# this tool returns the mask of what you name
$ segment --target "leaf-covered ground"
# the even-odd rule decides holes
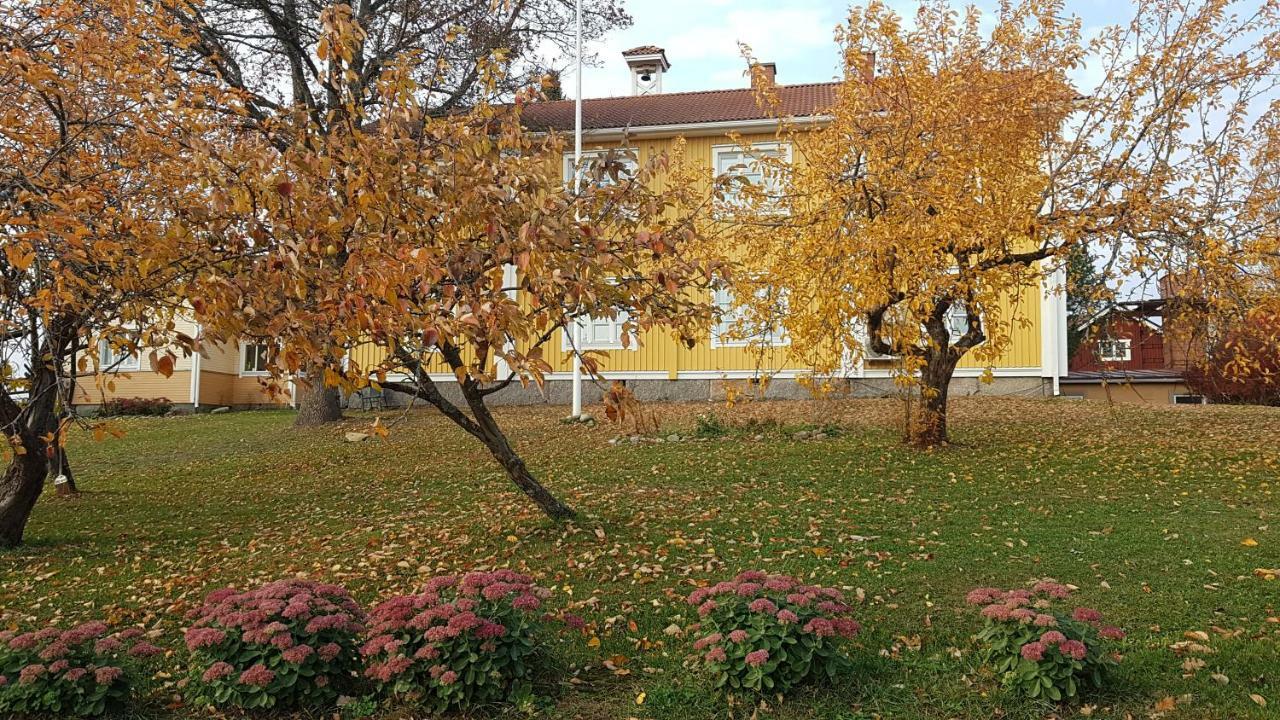
[[[662,434],[693,435],[696,414],[712,412],[734,429],[724,438],[610,445],[619,429],[566,427],[557,422],[563,408],[507,408],[499,413],[537,474],[578,509],[582,519],[566,527],[551,526],[510,486],[478,444],[431,413],[413,412],[388,439],[346,444],[339,429],[293,430],[287,412],[258,412],[121,422],[126,437],[98,443],[76,437],[72,449],[84,495],[77,499],[42,498],[23,549],[0,553],[0,623],[104,617],[164,630],[170,674],[181,672],[181,616],[209,590],[299,574],[345,583],[363,602],[415,588],[431,574],[502,565],[530,572],[591,624],[581,635],[565,635],[554,653],[563,682],[542,688],[543,702],[524,710],[549,717],[640,718],[747,717],[752,710],[714,700],[682,665],[688,642],[670,627],[691,622],[681,598],[697,584],[753,568],[785,572],[846,588],[860,600],[866,630],[857,646],[858,672],[838,683],[767,704],[760,718],[1034,718],[1047,716],[1233,718],[1275,718],[1280,697],[1280,582],[1261,570],[1279,569],[1280,410],[1260,408],[1200,407],[1137,409],[1064,401],[982,399],[955,403],[952,449],[922,454],[899,445],[895,428],[902,406],[888,400],[659,406]],[[975,585],[1015,586],[1044,576],[1079,585],[1081,598],[1130,631],[1114,691],[1062,709],[1018,701],[978,667],[972,636],[979,624],[962,595]],[[794,440],[794,432],[831,423],[842,429],[831,438]],[[186,718],[196,711],[166,705],[162,692],[148,715]],[[370,418],[354,418],[344,429],[366,426]]]

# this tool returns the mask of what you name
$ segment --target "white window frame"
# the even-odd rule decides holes
[[[775,152],[780,154],[784,163],[791,164],[793,159],[792,144],[783,142],[757,142],[745,147],[738,144],[728,144],[712,145],[711,150],[711,161],[713,177],[718,179],[731,173],[722,172],[720,168],[722,156],[732,154],[744,154],[748,156],[757,151],[762,153]],[[736,204],[734,198],[737,193],[732,193],[722,201],[722,205],[731,206]],[[775,191],[771,194],[777,195],[781,193],[782,187],[766,188],[766,191]],[[776,212],[781,214],[786,212],[784,208],[777,208]],[[766,179],[761,172],[761,181],[766,183]],[[737,176],[750,173],[736,173]],[[751,159],[747,156],[743,162]]]
[[[783,328],[778,335],[772,331],[758,332],[742,338],[725,338],[720,325],[724,325],[726,330],[741,322],[745,323],[745,317],[741,306],[735,305],[735,296],[731,288],[724,287],[713,290],[712,300],[714,304],[722,309],[721,320],[711,327],[711,345],[713,349],[724,348],[747,347],[753,344],[770,347],[785,347],[790,345],[790,338]],[[768,288],[761,288],[758,292],[768,292]],[[786,302],[785,295],[781,302]]]
[[[246,361],[248,357],[249,348],[260,346],[267,347],[269,343],[255,342],[242,342],[239,345],[240,350],[239,354],[238,369],[238,373],[240,377],[264,377],[270,375],[270,370],[246,370]]]
[[[638,349],[638,343],[634,334],[631,335],[626,346],[622,343],[623,325],[630,317],[627,311],[619,310],[615,318],[603,317],[599,318],[589,315],[580,316],[575,319],[580,329],[579,337],[581,341],[577,349],[581,351],[594,350],[629,350],[634,351]],[[610,327],[613,340],[608,342],[595,342],[590,339],[591,335],[591,324],[604,324]],[[567,352],[573,350],[571,326],[565,326],[562,330],[562,349]]]
[[[1130,362],[1132,358],[1132,340],[1128,338],[1100,338],[1096,343],[1096,351],[1099,362]]]
[[[969,329],[967,308],[963,302],[955,302],[949,308],[944,318],[947,327],[949,342],[954,345],[957,342],[967,333]],[[957,319],[963,323],[964,327],[958,330],[953,324]],[[981,318],[981,311],[978,316]]]
[[[127,372],[140,370],[140,357],[137,352],[131,353],[124,358],[124,351],[111,345],[105,338],[99,341],[99,365],[101,370],[105,372]]]
[[[633,147],[621,147],[617,148],[606,148],[587,150],[583,150],[581,156],[582,168],[586,169],[592,160],[607,157],[611,152],[618,156],[621,163],[630,170],[630,177],[634,177],[640,168],[638,149]],[[574,153],[564,153],[563,162],[563,180],[568,187],[572,189],[575,168],[574,159]],[[583,184],[587,184],[587,179],[584,175]],[[624,179],[620,176],[620,181]]]

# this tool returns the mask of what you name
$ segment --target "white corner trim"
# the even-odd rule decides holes
[[[201,354],[198,350],[192,353],[190,386],[189,390],[190,400],[193,408],[200,408],[201,362]],[[202,333],[202,328],[200,324],[196,324],[196,337],[199,338]]]

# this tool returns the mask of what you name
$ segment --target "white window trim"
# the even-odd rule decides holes
[[[113,348],[107,340],[99,340],[99,363],[101,371],[114,373],[123,372],[139,371],[141,367],[139,354],[135,352],[119,362],[108,362],[113,354],[124,352],[118,348]]]
[[[245,362],[247,358],[247,354],[249,346],[266,345],[266,343],[254,342],[245,342],[241,341],[239,346],[238,373],[239,377],[265,377],[270,375],[270,372],[266,370],[256,371],[251,371],[245,370]]]
[[[950,319],[955,316],[962,316],[967,325],[968,319],[968,312],[965,304],[962,300],[954,303],[949,307],[943,321],[947,323],[949,342],[953,345],[961,339],[967,332],[956,335],[952,330]],[[985,325],[985,317],[980,308],[977,314],[979,318],[979,322]]]
[[[711,166],[713,178],[718,179],[726,174],[720,172],[720,156],[731,153],[739,153],[745,150],[749,152],[762,151],[762,152],[781,151],[784,163],[791,164],[793,160],[793,149],[791,143],[771,141],[753,143],[748,146],[737,144],[717,144],[711,146]],[[787,210],[780,208],[775,212],[783,215]]]
[[[623,157],[623,163],[634,162],[633,173],[638,172],[640,167],[638,147],[618,147],[616,148],[599,148],[582,151],[581,156],[584,165],[593,158],[604,158],[611,152],[616,153],[629,154],[629,157]],[[571,187],[574,177],[574,152],[564,153],[562,171],[563,182]]]
[[[594,316],[588,315],[580,316],[575,319],[582,331],[579,351],[602,350],[622,350],[637,351],[639,345],[635,333],[631,333],[628,344],[624,346],[622,342],[623,325],[629,318],[629,312],[619,311],[618,316],[610,321],[611,325],[615,325],[617,340],[609,343],[593,343],[586,339],[586,334],[589,329],[585,323],[595,320]],[[568,352],[573,350],[573,346],[571,334],[571,326],[566,325],[562,330],[562,350]]]
[[[712,349],[727,348],[738,348],[754,346],[777,347],[788,347],[791,343],[790,336],[783,330],[780,338],[771,333],[761,336],[742,338],[723,339],[717,325],[712,325],[711,330],[710,344]],[[731,309],[736,296],[731,288],[724,288],[713,291],[712,302],[718,305],[715,294],[719,292],[727,292],[731,294],[729,302]]]
[[[1099,339],[1096,344],[1097,354],[1099,362],[1130,362],[1132,359],[1132,340],[1129,338],[1117,338],[1115,339]],[[1110,344],[1112,352],[1103,352],[1104,344]],[[1113,351],[1122,347],[1122,354]]]

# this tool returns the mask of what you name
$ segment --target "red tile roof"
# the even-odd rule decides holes
[[[659,54],[664,53],[664,49],[657,46],[647,45],[649,46],[640,46],[625,50],[621,53],[625,57],[630,56]]]
[[[583,128],[587,130],[613,128],[638,128],[651,126],[759,120],[771,119],[772,115],[757,103],[753,89],[736,89],[591,99],[583,100]],[[782,116],[804,117],[822,114],[835,102],[838,82],[778,86]],[[525,106],[522,113],[523,122],[529,129],[572,131],[574,126],[574,102],[569,100],[532,103]]]

